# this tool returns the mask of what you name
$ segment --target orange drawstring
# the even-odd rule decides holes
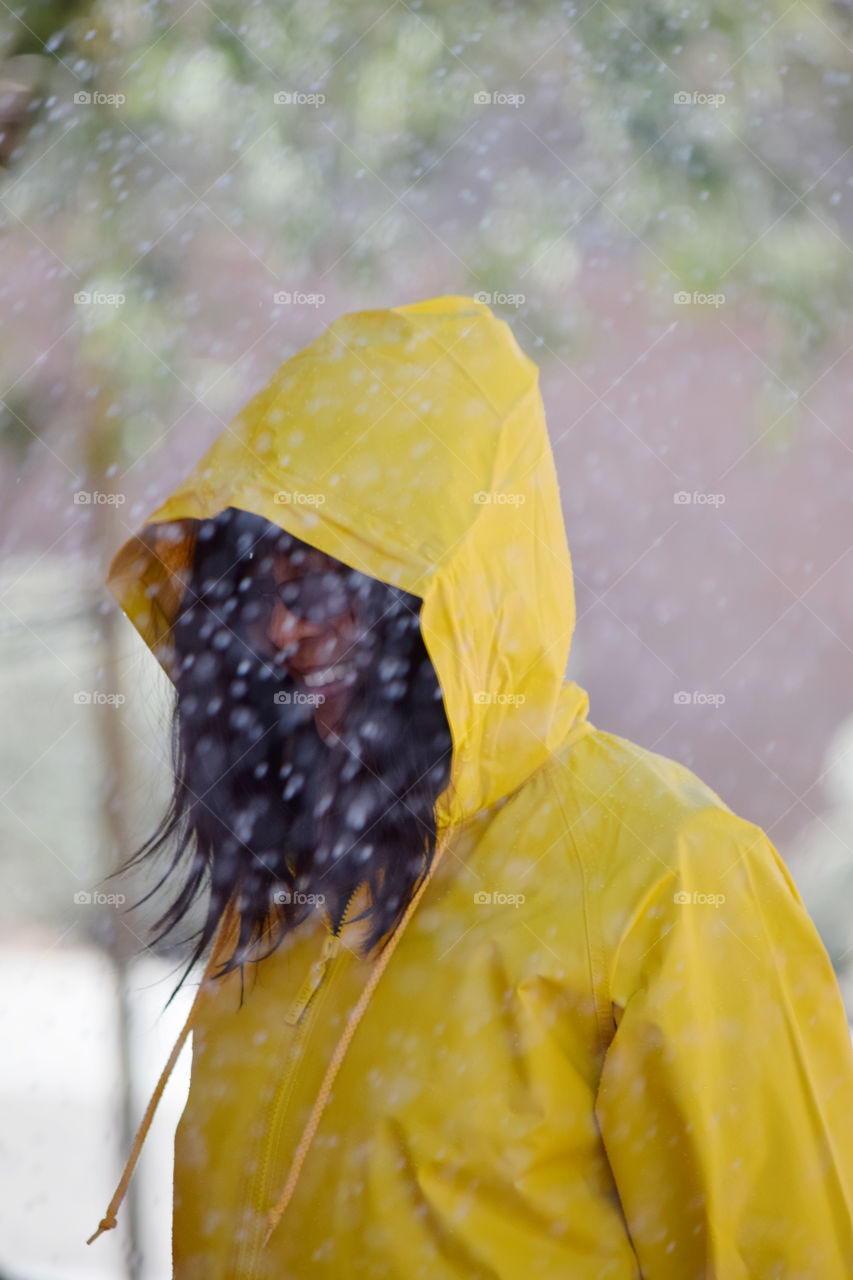
[[[189,1013],[149,1102],[135,1139],[122,1176],[105,1215],[96,1231],[85,1243],[91,1244],[105,1231],[115,1228],[117,1224],[116,1214],[125,1196],[144,1142],[163,1092],[192,1026],[201,993],[213,968],[218,955],[220,944],[226,942],[229,929],[236,919],[235,903],[233,899],[228,903],[216,932],[210,958],[207,964]]]
[[[336,1046],[313,1107],[295,1152],[285,1184],[278,1201],[270,1210],[268,1216],[269,1226],[260,1248],[265,1248],[292,1197],[305,1157],[312,1143],[318,1124],[336,1075],[351,1040],[378,983],[419,901],[434,873],[448,841],[449,832],[445,832],[436,849],[428,872],[409,904],[399,925],[374,966],[357,1003],[351,1012],[346,1026]]]

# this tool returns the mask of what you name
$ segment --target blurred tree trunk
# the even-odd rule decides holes
[[[106,905],[97,921],[98,942],[104,947],[115,972],[117,999],[117,1036],[120,1071],[120,1115],[118,1137],[120,1168],[128,1156],[140,1118],[135,1115],[130,994],[131,962],[137,949],[135,936],[125,926],[118,908]],[[102,761],[103,784],[100,807],[105,835],[101,846],[108,864],[95,868],[94,881],[116,869],[131,853],[127,806],[129,772],[126,742],[118,706],[103,702],[95,708],[97,743]],[[83,385],[98,386],[98,396],[92,403],[92,418],[81,433],[86,453],[86,486],[103,494],[111,490],[106,474],[117,458],[119,442],[114,427],[104,414],[110,400],[108,374],[94,367]],[[101,609],[104,593],[100,581],[91,594],[90,616],[100,659],[98,670],[103,672],[103,689],[110,694],[121,690],[119,625],[122,617],[115,608]],[[88,564],[106,567],[117,545],[124,537],[114,503],[92,502]],[[138,1179],[131,1180],[121,1211],[127,1233],[128,1250],[125,1256],[128,1280],[139,1280],[142,1268]]]

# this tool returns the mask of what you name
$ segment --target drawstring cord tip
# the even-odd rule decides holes
[[[86,1241],[87,1245],[92,1243],[103,1233],[117,1226],[117,1220],[115,1216],[109,1216],[102,1219],[96,1232]]]
[[[262,1242],[261,1247],[262,1251],[266,1247],[277,1224],[277,1218],[270,1222]]]

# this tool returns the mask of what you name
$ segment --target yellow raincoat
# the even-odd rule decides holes
[[[761,828],[738,816],[686,767],[590,724],[585,690],[564,678],[575,616],[572,573],[535,366],[519,349],[508,326],[471,298],[453,296],[344,316],[280,368],[112,562],[109,589],[168,671],[162,642],[180,595],[191,521],[235,505],[262,516],[355,568],[422,597],[422,632],[442,689],[454,744],[451,783],[438,804],[440,851],[380,962],[358,954],[358,924],[345,924],[336,938],[317,913],[287,936],[275,954],[248,968],[242,1008],[239,973],[204,983],[140,1131],[122,1183],[98,1231],[110,1229],[166,1075],[189,1030],[194,1030],[191,1091],[176,1135],[173,1232],[174,1280],[534,1280],[849,1280],[853,1275],[853,1054],[839,990],[826,952],[781,857]],[[226,955],[232,916],[225,917],[216,946]]]

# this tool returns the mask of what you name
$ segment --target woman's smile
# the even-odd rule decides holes
[[[323,667],[318,667],[301,670],[289,666],[289,671],[296,680],[310,690],[328,693],[347,688],[353,684],[357,678],[357,671],[354,662],[342,662]]]

